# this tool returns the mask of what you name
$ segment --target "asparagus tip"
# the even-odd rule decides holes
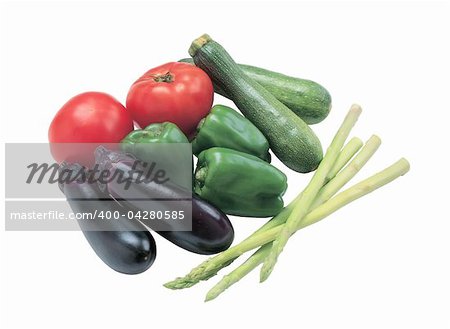
[[[163,284],[164,287],[170,289],[176,289],[175,286],[175,282],[176,280],[172,281],[171,281]]]
[[[206,295],[204,302],[207,302],[212,300],[216,298],[220,293],[218,294],[213,292],[213,289],[211,289]]]
[[[172,290],[176,290],[181,289],[188,288],[195,284],[195,283],[188,281],[187,281],[182,278],[178,278],[163,284],[164,287]]]
[[[272,272],[276,261],[276,259],[274,263],[273,258],[274,257],[270,257],[270,253],[269,256],[267,260],[264,263],[260,271],[260,283],[262,283],[266,281]]]

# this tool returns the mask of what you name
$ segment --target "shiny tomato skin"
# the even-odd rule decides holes
[[[191,64],[176,62],[171,62],[152,69],[148,71],[133,84],[130,89],[127,97],[126,106],[136,123],[143,128],[152,123],[171,122],[176,124],[186,135],[190,135],[194,132],[199,121],[209,113],[213,102],[213,85],[208,75],[202,70]]]
[[[93,153],[86,158],[86,154],[81,155],[80,152],[93,152],[93,148],[96,144],[107,143],[119,143],[127,134],[133,130],[133,121],[129,113],[122,104],[109,94],[98,92],[86,92],[75,96],[65,103],[62,107],[56,114],[49,127],[48,136],[51,147],[52,154],[57,162],[68,161],[79,162],[84,165],[91,165],[93,162]],[[92,147],[88,146],[82,151],[76,146],[65,147],[54,143],[91,143]]]

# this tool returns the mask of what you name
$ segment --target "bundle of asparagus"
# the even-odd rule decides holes
[[[205,302],[215,298],[258,266],[263,263],[260,274],[260,282],[265,281],[273,270],[279,255],[282,251],[288,240],[296,231],[319,221],[351,202],[385,185],[408,172],[410,166],[407,160],[402,158],[387,168],[343,191],[335,195],[346,183],[350,181],[372,156],[381,144],[380,138],[374,135],[364,144],[359,138],[353,138],[344,146],[345,142],[362,111],[359,105],[353,105],[342,123],[317,170],[306,188],[287,206],[276,216],[242,242],[215,256],[208,259],[192,270],[185,276],[166,283],[165,287],[172,289],[181,289],[190,287],[203,280],[207,280],[218,273],[222,269],[246,252],[258,248],[247,260],[223,278],[207,293]]]

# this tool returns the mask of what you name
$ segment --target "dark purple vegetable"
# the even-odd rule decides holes
[[[214,254],[228,249],[234,238],[234,230],[227,216],[221,211],[195,195],[192,195],[192,231],[162,231],[156,232],[168,240],[185,249],[200,254]],[[152,223],[147,221],[143,223],[149,225]]]
[[[186,209],[186,200],[192,203],[192,230],[186,231],[181,231],[179,225],[170,221],[159,222],[156,228],[154,220],[143,218],[139,220],[165,238],[183,249],[200,254],[214,254],[227,249],[232,243],[234,236],[234,231],[231,223],[226,215],[220,210],[188,191],[170,182],[162,184],[154,181],[138,182],[138,174],[132,170],[134,160],[128,156],[99,147],[96,151],[96,162],[99,166],[101,171],[108,170],[112,176],[117,171],[128,174],[127,178],[131,183],[126,189],[124,183],[120,183],[116,180],[112,180],[104,185],[103,187],[126,208],[134,212],[154,210],[154,204],[144,200],[158,199],[169,200],[177,200],[181,202],[161,202],[158,209],[176,211]]]
[[[79,225],[91,247],[102,261],[116,271],[126,274],[137,274],[146,271],[154,262],[156,255],[156,245],[153,237],[149,231],[139,222],[133,219],[128,219],[125,209],[112,199],[108,194],[101,192],[98,188],[97,184],[87,181],[77,180],[60,184],[61,189],[65,195],[74,213],[88,213],[93,214],[96,210],[98,214],[102,212],[117,213],[121,215],[120,219],[114,219],[110,220],[106,223],[99,219],[90,221],[84,220],[78,220]],[[63,170],[69,170],[75,173],[85,170],[80,165],[76,164],[68,165],[63,163],[60,168],[60,175]],[[94,229],[109,229],[104,231],[99,231]]]

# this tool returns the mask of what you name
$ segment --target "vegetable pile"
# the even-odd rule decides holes
[[[382,141],[375,134],[364,143],[356,136],[346,142],[361,112],[360,106],[353,104],[324,155],[320,141],[309,125],[317,124],[326,118],[331,108],[331,96],[325,88],[313,81],[296,78],[252,66],[237,64],[222,46],[205,34],[192,42],[189,52],[192,58],[162,65],[148,71],[131,86],[125,107],[108,94],[92,92],[76,96],[63,106],[50,125],[49,136],[54,157],[61,164],[60,176],[67,167],[87,174],[93,163],[112,174],[119,169],[128,171],[133,193],[116,183],[96,184],[75,182],[59,184],[74,212],[86,212],[101,209],[114,209],[120,212],[135,211],[151,211],[151,204],[142,202],[142,198],[174,198],[182,201],[192,181],[181,175],[172,177],[168,185],[150,181],[141,185],[131,166],[133,158],[149,164],[156,157],[149,145],[171,143],[190,144],[197,159],[192,182],[192,231],[172,230],[169,222],[166,230],[156,232],[182,249],[201,254],[215,254],[185,275],[165,284],[169,289],[183,289],[209,279],[245,253],[257,249],[251,256],[219,281],[206,295],[206,301],[213,299],[261,264],[260,281],[264,281],[269,277],[289,239],[296,231],[319,221],[351,202],[387,184],[408,172],[410,163],[403,158],[370,177],[340,192],[376,152]],[[113,221],[122,228],[121,232],[90,230],[80,222],[80,227],[97,255],[114,270],[129,274],[142,273],[151,266],[156,256],[156,243],[146,227],[152,229],[152,221],[137,216],[126,221]],[[271,164],[269,149],[289,168],[300,173],[315,171],[311,180],[292,202],[285,206],[283,196],[287,188],[287,175]],[[227,215],[250,217],[273,217],[245,240],[233,246],[234,230]],[[59,143],[77,143],[93,143],[92,158],[58,147]],[[182,154],[157,154],[164,167],[179,163],[194,163],[191,157],[181,160]],[[213,105],[214,91],[232,100],[243,115],[224,105]],[[108,150],[101,144],[120,142],[120,150]],[[182,203],[166,211],[179,211]],[[89,203],[79,203],[80,199],[90,199]],[[133,122],[142,129],[133,130]]]

